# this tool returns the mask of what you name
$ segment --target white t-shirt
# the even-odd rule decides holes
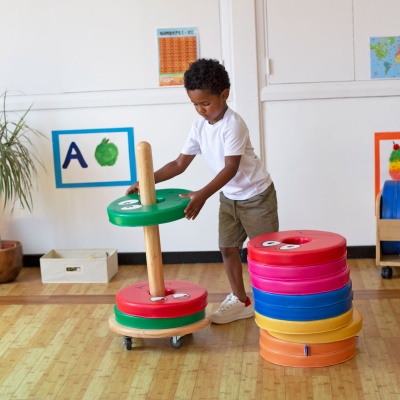
[[[255,152],[250,140],[248,128],[242,118],[235,112],[228,108],[222,119],[213,125],[208,123],[204,118],[200,118],[194,121],[190,132],[181,152],[182,154],[191,155],[195,155],[202,154],[211,171],[216,175],[225,167],[225,156],[231,156],[242,155],[237,174],[221,189],[226,197],[233,200],[246,200],[266,190],[272,182],[269,173],[265,171],[261,162]]]

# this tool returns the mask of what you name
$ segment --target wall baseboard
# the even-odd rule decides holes
[[[212,263],[219,263],[223,261],[219,251],[198,251],[196,252],[168,252],[162,253],[163,264],[183,264]],[[376,246],[349,246],[347,249],[347,258],[350,259],[375,258]],[[145,253],[118,253],[118,265],[146,265],[146,257]],[[23,263],[24,267],[40,267],[40,259],[44,254],[39,255],[24,255]],[[241,256],[242,262],[246,262],[247,258],[247,250],[246,248],[241,251]]]

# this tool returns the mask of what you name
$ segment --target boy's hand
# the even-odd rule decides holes
[[[208,197],[205,196],[201,194],[201,191],[194,191],[196,192],[192,192],[185,194],[180,194],[181,199],[182,198],[190,198],[191,200],[187,206],[184,211],[185,213],[185,218],[189,220],[194,220],[200,212],[206,201]]]
[[[140,194],[139,182],[137,182],[133,184],[126,190],[125,195],[127,195],[131,194],[136,193],[136,192]]]

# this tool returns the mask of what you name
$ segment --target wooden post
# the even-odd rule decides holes
[[[165,296],[165,291],[161,249],[158,224],[152,226],[144,226],[144,234],[148,275],[150,295],[160,297]],[[139,180],[140,184],[140,200],[142,205],[151,205],[156,203],[155,187],[153,165],[151,147],[149,143],[145,142],[140,142],[136,147],[136,154]]]

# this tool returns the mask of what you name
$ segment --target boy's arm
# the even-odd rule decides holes
[[[207,199],[219,190],[235,176],[239,167],[241,156],[225,156],[225,165],[223,169],[216,175],[214,179],[201,189],[197,191],[186,194],[179,195],[182,197],[190,197],[191,200],[185,210],[185,217],[188,219],[195,219],[201,210],[205,203]]]
[[[159,183],[170,179],[184,172],[189,165],[192,161],[196,155],[186,155],[181,153],[176,160],[170,162],[165,165],[154,173],[155,183]],[[125,194],[128,195],[136,192],[140,192],[139,185],[139,181],[130,186],[127,190]]]
[[[154,174],[155,183],[159,183],[170,179],[184,172],[190,164],[195,157],[195,155],[187,155],[181,153],[175,160],[168,163],[161,168],[157,170]]]

